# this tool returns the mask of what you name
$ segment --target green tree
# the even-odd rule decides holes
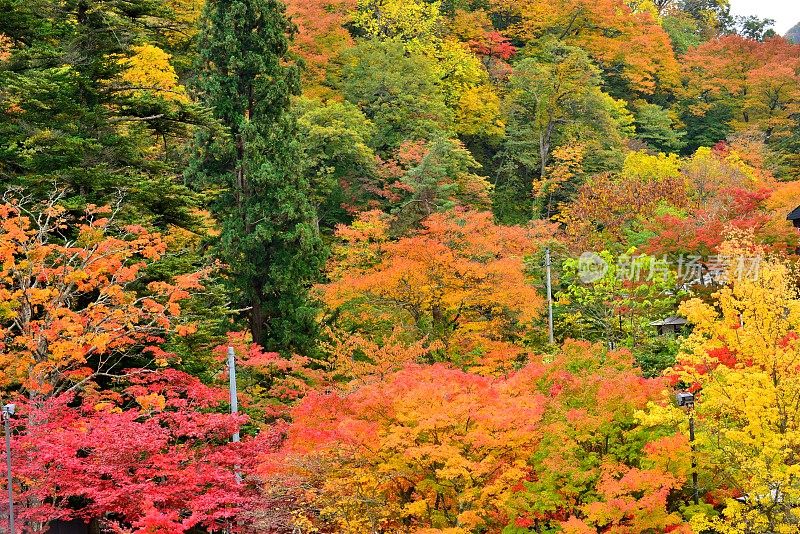
[[[689,14],[677,10],[673,10],[661,19],[662,26],[669,36],[673,48],[676,54],[684,54],[691,48],[698,45],[702,42],[702,38],[699,34],[697,22]]]
[[[773,28],[776,20],[758,17],[756,16],[750,16],[736,17],[737,32],[744,37],[750,39],[762,42],[767,39],[778,36]]]
[[[684,154],[690,154],[699,148],[712,146],[725,138],[734,131],[731,122],[736,114],[736,110],[729,102],[719,99],[714,99],[708,103],[707,108],[701,115],[692,111],[692,101],[688,100],[680,103],[681,111],[681,120],[686,126],[686,145],[683,151]]]
[[[517,64],[509,83],[510,89],[506,104],[507,112],[507,135],[501,155],[502,163],[500,174],[502,180],[497,189],[500,198],[509,198],[507,185],[516,183],[525,187],[513,201],[522,202],[530,198],[531,185],[551,198],[549,174],[554,168],[552,164],[554,149],[570,144],[583,145],[586,156],[582,163],[582,169],[594,171],[622,166],[622,139],[632,133],[632,118],[622,102],[617,101],[601,90],[600,72],[582,49],[557,43],[551,43],[534,57],[528,57]],[[525,180],[520,184],[514,179],[520,176]],[[569,194],[570,188],[566,187],[562,193]],[[562,197],[549,204],[557,204]],[[581,174],[573,172],[574,177]]]
[[[385,41],[368,40],[347,51],[342,58],[343,66],[339,85],[346,99],[360,108],[374,123],[378,131],[372,143],[377,150],[386,152],[398,147],[404,140],[428,140],[449,134],[453,129],[453,111],[447,107],[440,73],[434,60],[420,52],[406,49],[403,43],[395,40]]]
[[[310,98],[299,98],[292,111],[296,116],[312,191],[311,197],[317,213],[317,226],[324,232],[331,231],[338,224],[351,222],[350,211],[364,204],[365,186],[375,175],[377,158],[374,150],[368,145],[375,134],[375,126],[357,107],[348,102],[322,101]]]
[[[524,161],[529,161],[528,166],[538,169],[540,177],[544,178],[553,148],[566,128],[582,120],[583,114],[589,112],[590,97],[597,92],[600,84],[599,71],[591,62],[582,50],[571,47],[555,45],[543,58],[527,58],[517,65],[510,83],[512,91],[509,114],[517,134],[522,134],[528,147]]]
[[[683,145],[682,139],[686,133],[677,130],[669,111],[658,105],[644,102],[636,106],[635,114],[637,137],[655,149],[667,153],[679,151]]]
[[[681,293],[677,288],[675,276],[664,260],[631,251],[616,257],[606,250],[593,257],[594,261],[570,259],[564,261],[560,283],[562,288],[556,292],[557,303],[554,309],[558,334],[564,338],[575,337],[592,341],[602,341],[612,347],[626,346],[630,348],[645,374],[655,376],[674,363],[677,346],[673,339],[654,339],[654,329],[649,323],[675,314]],[[586,269],[587,266],[605,268],[600,270]]]
[[[316,306],[309,300],[308,287],[317,276],[325,257],[320,237],[314,226],[316,217],[310,198],[310,185],[304,175],[296,122],[289,112],[291,95],[299,93],[299,70],[288,57],[289,38],[295,30],[284,14],[284,6],[276,0],[213,0],[206,5],[201,22],[198,88],[228,135],[208,136],[202,140],[191,173],[197,184],[217,188],[212,210],[222,224],[222,233],[216,254],[227,266],[227,276],[238,305],[245,307],[253,339],[267,350],[308,352],[312,347],[316,336]]]
[[[420,147],[407,147],[409,152],[415,152],[404,175],[399,178],[399,182],[408,193],[391,210],[398,216],[393,229],[401,231],[418,226],[423,220],[434,213],[447,211],[457,206],[483,210],[490,208],[490,196],[491,186],[485,177],[474,173],[481,167],[469,151],[457,140],[438,138]]]
[[[698,26],[698,32],[705,41],[734,30],[734,19],[730,12],[730,4],[729,0],[682,0],[679,7],[684,12],[693,18],[696,22]]]
[[[793,117],[793,125],[788,135],[781,139],[775,144],[780,165],[781,174],[788,175],[794,177],[800,176],[800,116]]]

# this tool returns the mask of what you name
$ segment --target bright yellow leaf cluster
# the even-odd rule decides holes
[[[680,310],[695,327],[674,370],[677,376],[697,392],[696,414],[698,422],[697,442],[701,476],[718,481],[719,495],[727,503],[725,513],[718,517],[697,516],[691,521],[697,533],[710,529],[727,534],[741,534],[757,532],[797,532],[800,527],[800,464],[797,459],[800,448],[800,304],[797,288],[797,268],[791,261],[764,257],[758,272],[740,273],[734,268],[729,274],[730,283],[716,294],[713,304],[694,299],[685,303]],[[726,244],[722,253],[732,256],[760,254],[759,250],[743,242]]]
[[[189,101],[185,88],[179,84],[177,75],[170,61],[171,56],[158,47],[148,44],[131,47],[134,53],[129,57],[120,60],[120,64],[125,68],[120,76],[122,81],[132,88],[133,94],[138,95],[153,93],[167,100],[184,103]]]
[[[668,178],[676,177],[680,175],[681,160],[676,153],[667,154],[661,153],[653,155],[643,151],[631,151],[626,156],[621,175],[626,178],[634,178],[642,180],[649,180],[658,181]]]
[[[360,0],[358,10],[354,18],[355,25],[363,30],[369,38],[397,38],[406,41],[432,36],[440,22],[441,1],[436,1],[428,3],[421,0]]]

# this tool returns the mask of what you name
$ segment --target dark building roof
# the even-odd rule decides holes
[[[800,220],[800,206],[798,206],[798,207],[788,214],[787,219],[792,221],[796,220]]]
[[[681,317],[672,316],[674,317],[668,317],[662,320],[650,322],[650,326],[655,326],[682,325],[687,324],[687,320]]]

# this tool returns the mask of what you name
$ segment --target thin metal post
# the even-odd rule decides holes
[[[695,505],[699,505],[699,495],[698,480],[697,465],[694,441],[695,437],[694,410],[690,407],[689,418],[689,435],[691,451],[692,483],[693,481],[693,500]]]
[[[238,414],[238,403],[235,359],[235,352],[233,347],[229,345],[227,355],[227,361],[229,373],[230,402],[231,408],[231,414]],[[235,479],[238,484],[242,484],[242,476],[238,469],[238,464],[235,468]],[[240,441],[240,434],[238,430],[232,435],[232,442],[236,443]]]
[[[230,398],[231,412],[233,414],[238,414],[238,403],[236,378],[235,357],[235,352],[233,347],[229,345],[227,354],[229,375]],[[232,439],[233,442],[240,442],[240,435],[238,431],[233,434]]]
[[[11,449],[10,416],[8,407],[4,406],[2,410],[2,415],[4,422],[7,471],[8,497],[8,504],[9,530],[10,534],[15,534],[14,502],[13,501],[13,481],[12,472]]]
[[[548,325],[549,343],[554,345],[553,315],[552,290],[551,281],[551,263],[550,248],[546,246],[545,251],[546,281],[546,285],[548,306]]]

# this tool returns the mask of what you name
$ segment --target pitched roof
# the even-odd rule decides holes
[[[650,326],[657,326],[678,325],[682,325],[687,324],[688,321],[685,318],[674,316],[668,317],[662,320],[656,321],[649,323]]]
[[[798,207],[788,214],[787,219],[788,220],[799,220],[800,218],[800,206],[798,206]]]

